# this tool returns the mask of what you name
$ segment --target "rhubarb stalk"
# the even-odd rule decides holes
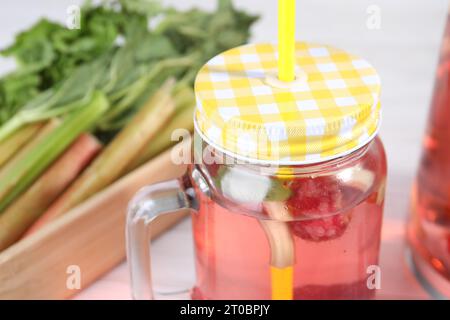
[[[43,123],[36,123],[25,126],[16,132],[8,139],[4,141],[0,142],[0,167],[6,163],[30,140],[38,131],[41,127]]]
[[[88,131],[108,108],[108,102],[105,96],[99,92],[95,92],[89,102],[67,116],[59,126],[45,139],[41,141],[30,150],[27,155],[14,165],[0,180],[0,213],[36,180],[42,173],[81,133]]]
[[[148,143],[148,147],[144,149],[138,158],[130,164],[127,171],[131,171],[175,144],[179,141],[172,141],[172,133],[177,129],[184,129],[190,132],[194,131],[193,130],[193,119],[194,103],[189,106],[185,107],[178,112],[168,124],[162,129],[158,135]]]
[[[38,144],[46,139],[61,123],[60,119],[54,118],[51,119],[37,131],[33,137],[30,137],[29,141],[2,167],[0,169],[0,180],[4,179],[9,172],[21,161],[29,156],[31,150]],[[9,142],[9,139],[5,140]]]
[[[18,240],[30,225],[46,210],[59,194],[61,194],[67,187],[89,163],[101,148],[101,144],[93,137],[88,134],[82,134],[37,180],[33,183],[31,187],[12,203],[0,216],[0,251],[8,247]]]
[[[158,133],[175,110],[175,103],[171,97],[171,93],[174,85],[173,81],[167,81],[149,100],[138,112],[127,125],[107,146],[84,172],[75,181],[51,206],[30,229],[27,234],[33,233],[44,224],[53,220],[75,206],[79,204],[97,192],[100,191],[121,176],[128,166],[137,156],[147,142]]]

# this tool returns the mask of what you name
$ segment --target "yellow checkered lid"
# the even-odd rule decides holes
[[[199,72],[195,82],[195,89],[197,104],[195,119],[196,131],[211,145],[228,154],[251,161],[284,164],[295,164],[319,162],[347,154],[363,146],[373,139],[377,132],[380,121],[380,79],[375,69],[365,60],[333,47],[302,42],[297,42],[296,47],[296,81],[289,83],[280,82],[277,77],[277,46],[272,44],[251,44],[231,49],[215,57],[205,64]]]

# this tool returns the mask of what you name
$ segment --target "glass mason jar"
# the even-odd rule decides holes
[[[159,216],[187,210],[191,212],[197,278],[195,287],[191,291],[191,298],[197,299],[368,299],[373,297],[379,285],[378,259],[386,174],[386,159],[383,146],[377,135],[379,102],[375,99],[366,104],[370,110],[358,119],[363,130],[358,131],[358,124],[352,123],[350,132],[342,125],[333,124],[323,128],[324,122],[337,120],[310,121],[306,131],[298,120],[284,123],[289,131],[270,131],[270,148],[262,145],[259,127],[257,139],[245,135],[253,128],[239,124],[230,128],[225,125],[219,140],[210,126],[217,128],[219,123],[203,122],[202,113],[208,114],[200,79],[220,60],[216,57],[201,70],[195,82],[198,104],[195,120],[194,151],[193,162],[183,177],[145,187],[130,203],[127,222],[127,254],[131,269],[133,296],[137,299],[153,298],[149,250],[151,221]],[[323,60],[323,49],[327,50],[330,61],[337,56],[345,73],[344,62],[348,59],[346,66],[356,66],[349,83],[359,88],[366,82],[358,82],[362,74],[371,76],[371,66],[359,59],[332,48],[299,43],[299,66],[306,71],[310,61],[301,57]],[[240,47],[238,52],[229,51],[218,57],[226,60],[237,55],[249,59],[248,52],[253,52],[273,53],[270,59],[276,59],[273,48],[257,45]],[[321,88],[312,75],[307,73],[308,85]],[[291,92],[297,88],[275,88],[273,94]],[[229,113],[235,112],[229,110],[218,113],[230,125]],[[322,146],[332,146],[328,151],[318,148],[316,137]],[[250,72],[234,74],[233,68],[233,76],[246,78]],[[344,147],[345,142],[354,141],[357,136],[357,142]],[[311,146],[316,146],[311,153],[304,152]],[[219,103],[228,98],[219,94]],[[347,139],[337,139],[344,131]],[[292,140],[290,148],[286,148],[286,140]],[[375,118],[376,125],[367,124]],[[221,72],[228,73],[228,68],[224,67]],[[258,92],[264,91],[264,87],[259,86]],[[355,94],[355,100],[361,97]],[[208,120],[214,119],[215,113]]]

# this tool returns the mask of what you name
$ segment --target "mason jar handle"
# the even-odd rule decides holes
[[[137,193],[128,206],[126,233],[127,251],[127,259],[129,264],[131,279],[131,286],[133,298],[139,300],[155,299],[152,283],[151,262],[150,248],[151,240],[151,222],[161,215],[180,213],[184,211],[192,212],[196,212],[198,208],[198,203],[188,174],[185,174],[183,177],[158,183],[144,187]]]

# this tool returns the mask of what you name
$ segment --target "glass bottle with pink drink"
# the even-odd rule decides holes
[[[413,254],[413,259],[421,277],[432,291],[438,295],[442,294],[450,297],[450,15],[449,15],[443,39],[440,58],[436,73],[435,85],[428,125],[423,143],[423,152],[416,180],[413,189],[411,201],[411,216],[408,228],[408,238]]]

